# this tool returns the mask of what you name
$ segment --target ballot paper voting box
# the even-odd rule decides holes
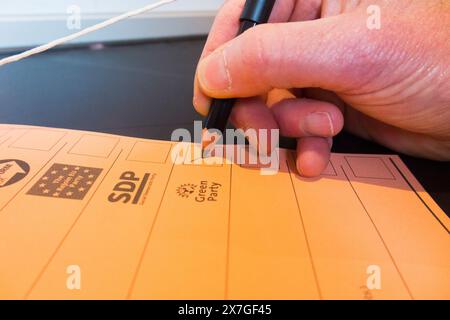
[[[0,235],[0,299],[7,299],[350,299],[450,299],[450,220],[425,191],[397,156],[379,155],[333,154],[326,171],[316,179],[301,178],[295,169],[293,153],[280,149],[277,173],[262,175],[258,163],[250,165],[228,161],[217,163],[174,161],[173,150],[177,147],[176,143],[96,133],[39,127],[0,125]]]

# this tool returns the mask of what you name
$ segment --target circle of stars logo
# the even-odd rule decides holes
[[[42,196],[58,198],[82,200],[88,192],[102,171],[102,168],[94,168],[62,164],[54,163],[47,171],[41,179],[26,193],[30,195]]]

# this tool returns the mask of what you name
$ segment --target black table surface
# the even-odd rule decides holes
[[[192,108],[192,82],[196,64],[205,41],[204,38],[151,41],[143,43],[107,45],[102,48],[88,47],[56,50],[0,68],[0,123],[35,125],[104,132],[143,138],[169,140],[174,129],[182,127],[193,130],[193,120],[202,120]],[[430,194],[446,213],[450,215],[450,164],[414,158],[401,155],[403,160]],[[395,154],[395,152],[345,133],[337,137],[333,148],[333,152],[380,154]],[[283,141],[284,147],[292,147],[291,141]]]

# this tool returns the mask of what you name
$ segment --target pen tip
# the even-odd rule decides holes
[[[202,141],[201,145],[202,149],[202,153],[204,158],[213,157],[215,156],[215,152],[217,148],[222,148],[222,135],[219,131],[215,130],[213,130],[203,129],[202,136]]]
[[[205,127],[202,132],[202,141],[201,145],[202,147],[202,151],[203,151],[213,142],[212,137],[208,132],[208,131]]]

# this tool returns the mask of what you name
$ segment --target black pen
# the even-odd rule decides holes
[[[237,35],[239,35],[251,28],[259,24],[267,23],[269,19],[276,0],[247,0],[240,18],[240,27]],[[210,130],[214,129],[219,131],[223,134],[227,126],[228,120],[229,118],[236,99],[231,98],[229,99],[213,99],[211,105],[209,112],[204,125],[205,130]]]

